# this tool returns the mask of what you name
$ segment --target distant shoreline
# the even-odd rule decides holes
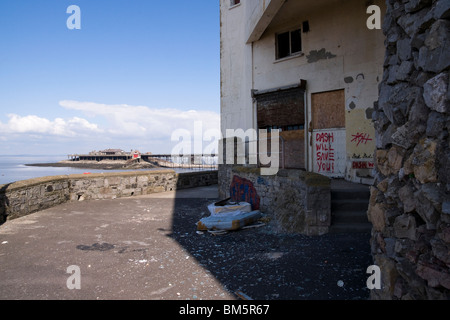
[[[135,163],[127,165],[124,161],[107,161],[103,162],[91,161],[80,161],[76,162],[68,161],[62,161],[54,163],[46,163],[26,164],[26,166],[39,167],[66,167],[84,169],[107,170],[126,170],[147,169],[151,169],[160,168],[160,167],[150,163],[146,162]]]
[[[69,161],[65,160],[54,163],[45,163],[25,164],[26,166],[37,167],[65,167],[82,169],[103,170],[130,170],[153,169],[172,169],[177,168],[186,169],[205,168],[203,169],[209,168],[213,170],[217,170],[214,165],[177,164],[172,163],[162,160],[157,161],[157,164],[152,163],[144,161],[139,162],[127,163],[127,161],[117,160],[106,160],[98,162],[96,161]]]

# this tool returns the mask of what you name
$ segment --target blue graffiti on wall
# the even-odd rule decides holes
[[[249,202],[252,206],[252,210],[260,210],[260,198],[255,189],[253,183],[249,180],[242,178],[238,176],[234,176],[231,185],[230,190],[231,200],[235,202]]]

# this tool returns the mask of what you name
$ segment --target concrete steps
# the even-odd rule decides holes
[[[367,217],[367,212],[369,203],[370,193],[368,186],[341,181],[337,181],[331,185],[331,200],[332,222],[330,229],[330,233],[340,233],[371,232],[372,226]]]

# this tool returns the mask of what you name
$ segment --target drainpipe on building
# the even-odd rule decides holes
[[[305,157],[306,171],[308,172],[310,171],[309,154],[309,146],[310,148],[309,141],[309,119],[308,115],[307,98],[307,90],[305,85],[304,100],[304,108],[305,122],[305,126],[304,130],[305,134],[304,136],[305,142]]]
[[[281,146],[281,150],[280,154],[282,158],[282,160],[280,162],[282,167],[281,168],[281,169],[285,169],[285,142],[284,138],[280,135],[280,139],[282,143]]]

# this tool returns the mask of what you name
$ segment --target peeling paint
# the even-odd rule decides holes
[[[307,55],[307,59],[308,63],[313,63],[318,61],[321,60],[331,59],[336,57],[337,56],[328,51],[324,48],[321,49],[317,51],[317,50],[310,51],[309,55]]]
[[[366,119],[370,119],[368,120],[372,119],[372,115],[374,111],[374,108],[369,108],[367,109],[366,110]]]
[[[349,77],[344,78],[344,82],[348,84],[352,83],[354,81],[353,77],[349,76]]]

